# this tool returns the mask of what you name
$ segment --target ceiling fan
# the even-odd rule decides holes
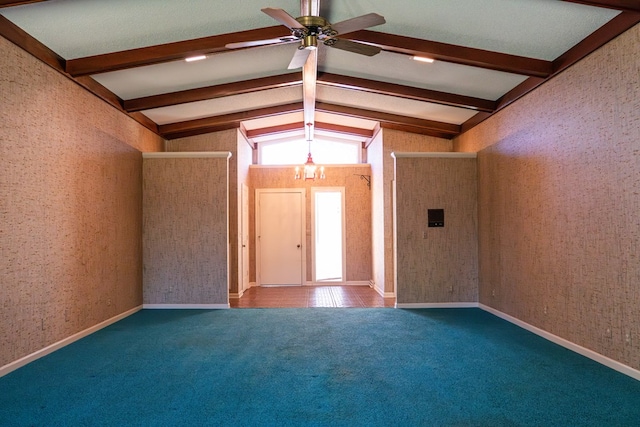
[[[329,23],[325,18],[315,15],[308,15],[295,18],[282,9],[272,8],[264,8],[260,10],[290,29],[292,34],[290,37],[227,44],[226,47],[230,49],[261,46],[262,45],[289,43],[299,41],[300,45],[296,51],[288,67],[290,69],[300,68],[304,65],[311,51],[316,49],[319,41],[328,46],[351,52],[368,56],[374,56],[382,50],[377,47],[339,38],[339,36],[374,26],[380,25],[386,22],[383,16],[375,13],[370,13],[333,24]]]
[[[363,15],[333,24],[319,15],[319,0],[300,0],[302,16],[295,18],[282,9],[274,8],[264,8],[260,10],[291,30],[291,36],[282,38],[232,43],[225,45],[229,49],[234,49],[296,42],[300,44],[287,68],[292,69],[303,68],[303,103],[305,130],[305,137],[309,142],[313,139],[314,127],[317,69],[317,55],[318,41],[327,46],[367,56],[374,56],[382,50],[378,47],[339,38],[339,36],[370,27],[380,25],[386,22],[383,16],[373,13]]]

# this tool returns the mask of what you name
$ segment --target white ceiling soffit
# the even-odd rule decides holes
[[[235,113],[250,110],[287,104],[295,102],[302,102],[302,93],[299,87],[284,88],[272,89],[256,92],[201,101],[170,106],[147,110],[141,112],[156,123],[160,125],[191,120],[213,116]]]
[[[97,1],[93,0],[52,0],[1,10],[3,15],[64,58],[70,59],[275,25],[275,21],[259,10],[264,7],[282,8],[294,16],[299,15],[300,2],[296,0],[252,0],[234,1],[192,0],[188,1],[125,0]],[[548,60],[554,59],[618,14],[618,11],[553,0],[415,0],[401,3],[381,0],[321,1],[321,14],[331,22],[337,22],[371,12],[382,14],[388,22],[372,30],[405,36]]]
[[[285,44],[245,50],[232,51],[208,56],[205,60],[190,62],[182,60],[93,75],[92,76],[96,81],[124,100],[226,83],[276,75],[291,72],[287,67],[297,46],[290,44]]]

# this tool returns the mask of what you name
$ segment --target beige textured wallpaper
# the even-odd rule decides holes
[[[478,302],[477,197],[477,180],[476,159],[461,153],[451,153],[449,157],[425,157],[413,154],[396,153],[397,249],[397,303],[431,303]],[[444,209],[444,227],[427,227],[427,209]]]
[[[165,157],[165,154],[178,155],[186,153],[160,153],[145,155],[143,163],[143,298],[145,304],[228,304],[228,285],[229,275],[227,203],[228,193],[228,154],[207,153],[201,157]]]
[[[250,241],[255,243],[255,189],[278,188],[305,188],[307,197],[306,204],[306,215],[307,281],[312,281],[311,246],[311,187],[345,187],[346,247],[346,281],[369,281],[372,277],[371,222],[371,190],[358,175],[371,175],[371,170],[368,164],[359,165],[326,167],[326,179],[314,181],[294,180],[293,166],[280,168],[255,166],[250,168],[250,220],[251,228]],[[255,282],[255,244],[251,251],[251,280]]]
[[[541,87],[458,139],[455,147],[461,151],[478,151],[479,196],[480,302],[629,366],[640,370],[640,26],[636,26]]]
[[[246,171],[238,167],[239,156],[238,155],[238,131],[235,129],[183,138],[167,141],[166,148],[167,152],[216,152],[220,151],[231,152],[232,156],[229,160],[229,241],[230,247],[229,264],[231,272],[238,272],[238,196],[241,186],[239,176],[246,176]],[[238,284],[238,274],[230,274],[230,292],[237,292]],[[240,158],[240,160],[245,159],[246,155]]]
[[[394,284],[393,232],[392,185],[394,177],[394,161],[390,153],[397,152],[449,152],[453,150],[453,144],[451,140],[387,129],[382,129],[383,150],[377,150],[377,154],[382,151],[383,178],[382,189],[384,224],[384,291],[388,293],[395,293]],[[381,160],[369,158],[370,163],[379,163]],[[378,186],[375,191],[381,191]],[[381,286],[376,282],[377,287]],[[376,193],[376,197],[381,196]]]
[[[141,204],[142,200],[142,161],[140,151],[162,150],[163,140],[69,80],[0,37],[0,207],[0,367],[142,304]]]

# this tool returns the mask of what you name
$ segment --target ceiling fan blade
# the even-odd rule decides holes
[[[312,50],[304,47],[303,49],[297,49],[287,69],[295,69],[300,68],[304,66]]]
[[[241,42],[239,42],[226,44],[225,47],[228,49],[236,49],[243,48],[254,47],[272,44],[283,43],[283,44],[298,41],[295,37],[283,37],[279,38]]]
[[[282,9],[270,8],[262,8],[261,11],[291,29],[305,29],[305,27],[301,24],[294,18]]]
[[[386,23],[386,21],[384,17],[376,13],[371,13],[339,22],[330,26],[335,31],[340,35],[379,25]]]
[[[339,39],[328,39],[325,43],[326,45],[346,51],[359,54],[368,56],[372,56],[376,55],[381,52],[381,49],[377,47],[347,40],[343,39]]]

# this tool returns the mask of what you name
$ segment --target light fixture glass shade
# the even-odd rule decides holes
[[[308,141],[308,147],[309,149],[306,163],[303,166],[302,171],[303,173],[301,177],[300,172],[300,167],[296,165],[295,172],[295,179],[299,179],[304,178],[304,180],[315,180],[317,176],[316,172],[317,172],[318,167],[313,161],[311,151],[311,137]],[[320,166],[319,169],[319,179],[325,179],[324,167]],[[309,126],[311,130],[312,123],[307,123],[307,126]]]
[[[314,180],[317,178],[321,179],[325,179],[324,166],[317,166],[313,161],[311,153],[308,153],[307,161],[302,167],[302,175],[301,172],[301,167],[296,165],[295,172],[295,179]]]

